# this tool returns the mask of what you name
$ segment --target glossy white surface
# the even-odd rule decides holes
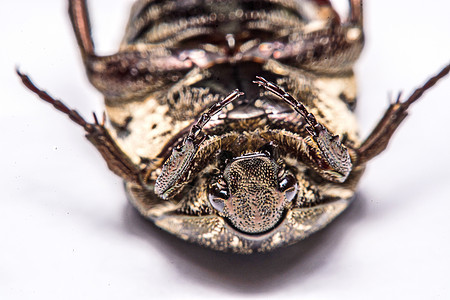
[[[358,196],[353,205],[330,226],[301,243],[266,255],[238,256],[213,252],[183,242],[161,231],[139,216],[126,201],[121,181],[108,171],[99,154],[84,138],[82,130],[65,117],[24,89],[14,74],[15,65],[31,75],[36,83],[89,118],[91,111],[102,112],[101,96],[87,82],[66,12],[66,0],[36,1],[27,0],[5,3],[0,11],[0,26],[2,34],[2,54],[0,58],[1,108],[0,183],[0,299],[157,299],[161,298],[212,299],[240,298],[333,299],[450,299],[450,254],[450,137],[450,78],[445,79],[412,108],[411,113],[386,152],[371,162],[360,186]],[[450,1],[368,1],[365,8],[367,46],[357,67],[360,87],[358,111],[363,137],[369,132],[387,105],[387,92],[403,89],[407,94],[450,61]],[[115,52],[128,15],[129,1],[96,0],[90,2],[94,36],[98,50],[103,54]]]

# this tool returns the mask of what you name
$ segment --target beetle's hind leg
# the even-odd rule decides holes
[[[447,75],[450,71],[450,64],[441,70],[438,74],[431,78],[421,87],[416,89],[407,100],[401,102],[401,94],[399,94],[395,102],[390,105],[385,113],[372,132],[358,149],[355,149],[357,159],[356,164],[360,165],[365,163],[385,150],[393,134],[398,127],[407,115],[409,106],[420,98],[424,92],[436,84],[439,80]]]
[[[105,115],[103,115],[103,119],[100,123],[95,114],[94,115],[94,123],[86,122],[84,118],[75,110],[69,108],[61,101],[53,98],[46,92],[36,87],[28,77],[17,70],[17,73],[26,87],[32,91],[43,100],[53,105],[58,110],[64,113],[73,121],[82,127],[83,127],[86,133],[86,137],[98,150],[105,160],[110,170],[122,178],[126,181],[141,185],[141,170],[127,156],[119,147],[115,142],[104,125]]]

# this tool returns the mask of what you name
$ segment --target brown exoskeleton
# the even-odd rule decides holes
[[[369,137],[360,141],[353,109],[356,103],[356,90],[352,68],[363,47],[362,1],[351,0],[349,18],[342,20],[328,1],[209,1],[137,1],[133,8],[124,39],[119,52],[113,56],[99,57],[94,50],[85,0],[71,0],[69,11],[88,76],[94,86],[105,95],[106,111],[112,128],[107,129],[104,121],[87,122],[78,113],[34,86],[27,76],[19,73],[26,86],[85,129],[87,137],[99,151],[113,172],[124,179],[129,200],[145,216],[154,221],[156,225],[182,238],[213,249],[243,253],[266,251],[298,241],[325,226],[348,206],[367,162],[385,149],[392,135],[406,116],[409,106],[450,71],[450,64],[406,99],[398,99],[391,104]]]

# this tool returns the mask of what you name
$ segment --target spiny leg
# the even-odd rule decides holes
[[[105,116],[104,113],[102,122],[98,121],[97,117],[94,112],[94,123],[87,123],[84,119],[77,111],[69,108],[59,100],[53,98],[46,92],[36,87],[27,75],[22,74],[19,70],[16,70],[24,85],[43,100],[51,104],[58,110],[64,113],[73,121],[85,129],[87,138],[98,150],[105,160],[110,170],[127,181],[141,185],[140,176],[140,170],[122,151],[114,141],[107,130],[104,126]]]
[[[157,180],[155,186],[155,193],[165,199],[183,182],[191,166],[192,161],[197,151],[200,144],[204,141],[206,137],[202,129],[212,117],[223,109],[227,105],[242,95],[244,94],[237,90],[235,90],[222,100],[213,105],[204,113],[200,117],[192,127],[189,133],[181,145],[173,149],[172,154],[163,166],[162,171]]]
[[[258,80],[253,82],[276,95],[293,107],[305,120],[307,124],[306,124],[305,128],[313,140],[315,145],[311,145],[319,151],[320,156],[318,157],[320,166],[323,172],[321,175],[326,178],[333,181],[342,182],[346,179],[352,168],[352,164],[347,150],[342,144],[339,139],[339,136],[333,135],[320,123],[317,120],[313,114],[308,112],[305,106],[281,88],[273,83],[263,78],[258,76]]]
[[[415,90],[407,100],[402,102],[401,99],[401,94],[399,94],[395,102],[391,104],[380,121],[378,123],[375,128],[368,137],[358,149],[356,149],[357,157],[358,158],[356,164],[360,165],[365,163],[386,149],[392,135],[407,115],[409,106],[420,98],[426,90],[430,89],[433,86],[442,78],[446,76],[450,71],[450,64],[441,70],[438,74],[431,78],[421,87]]]
[[[185,140],[190,140],[194,142],[201,135],[201,141],[195,143],[199,144],[198,145],[202,142],[205,137],[203,135],[202,129],[210,120],[213,116],[219,112],[226,106],[233,101],[239,97],[244,94],[236,89],[230,94],[222,100],[218,102],[213,105],[204,113],[200,117],[197,121],[192,127],[189,134]]]

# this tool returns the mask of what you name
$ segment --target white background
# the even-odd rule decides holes
[[[450,263],[450,77],[444,80],[417,103],[385,153],[372,161],[360,185],[357,199],[349,209],[327,228],[299,244],[264,255],[241,256],[218,253],[187,244],[161,231],[139,216],[125,200],[121,180],[108,171],[101,157],[83,136],[83,131],[55,109],[39,100],[22,86],[14,73],[15,66],[30,74],[36,83],[89,118],[92,111],[102,112],[101,96],[87,82],[66,11],[66,0],[3,2],[0,14],[1,41],[0,70],[0,142],[0,299],[153,299],[162,297],[191,299],[252,298],[321,299],[450,299]],[[450,1],[423,0],[369,1],[365,6],[366,48],[356,68],[360,86],[358,111],[363,137],[369,132],[388,104],[387,93],[403,89],[407,94],[450,61]],[[113,53],[117,49],[128,15],[130,1],[97,0],[90,3],[95,43],[100,54]]]

